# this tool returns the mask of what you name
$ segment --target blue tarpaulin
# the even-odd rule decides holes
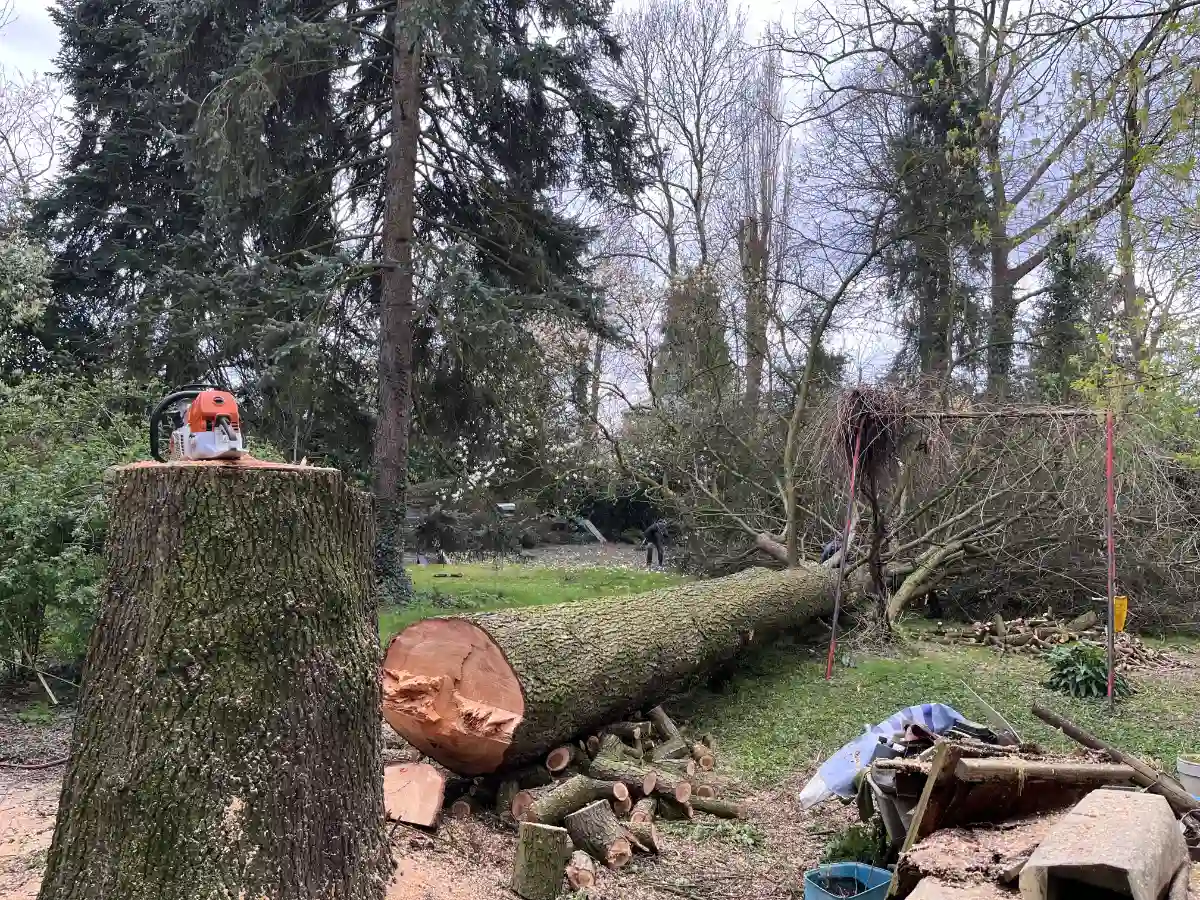
[[[934,734],[942,734],[956,724],[967,720],[952,708],[941,703],[927,703],[902,709],[884,721],[865,730],[863,734],[846,744],[827,760],[805,786],[800,795],[801,808],[806,809],[834,795],[848,799],[856,794],[856,777],[878,757],[894,755],[889,747],[892,741],[902,737],[909,726],[915,724]]]

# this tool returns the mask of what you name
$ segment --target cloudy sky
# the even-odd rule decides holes
[[[0,64],[7,70],[16,70],[26,75],[51,71],[58,46],[58,31],[49,17],[47,4],[42,0],[0,0],[0,21],[10,20],[9,24],[0,30]],[[3,12],[7,8],[8,12],[7,18]]]

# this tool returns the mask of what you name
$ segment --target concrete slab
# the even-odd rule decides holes
[[[1074,900],[1129,897],[1135,900],[1162,900],[1178,871],[1188,863],[1187,850],[1179,826],[1166,799],[1160,795],[1099,789],[1086,796],[1049,832],[1023,869],[1019,881],[1022,900]]]

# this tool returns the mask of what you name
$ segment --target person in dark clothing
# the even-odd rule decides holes
[[[651,524],[644,532],[644,538],[643,545],[647,550],[646,564],[648,568],[652,567],[655,551],[657,549],[658,563],[661,568],[664,562],[664,546],[666,535],[666,523],[660,519]]]
[[[841,542],[840,537],[836,537],[823,546],[820,558],[822,564],[834,556],[841,548]]]

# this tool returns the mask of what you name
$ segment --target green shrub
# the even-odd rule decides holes
[[[877,815],[869,824],[852,824],[833,838],[827,846],[820,861],[823,864],[839,862],[858,862],[874,866],[882,866],[886,861],[888,846],[887,836],[881,820]]]
[[[90,380],[79,377],[25,376],[14,384],[0,384],[0,658],[12,674],[46,656],[69,662],[82,656],[92,621],[103,564],[101,556],[106,520],[102,481],[106,468],[145,456],[145,418],[148,396],[132,385],[113,379]]]
[[[1056,647],[1048,655],[1051,671],[1046,683],[1047,687],[1077,698],[1101,698],[1107,696],[1107,658],[1105,650],[1097,646],[1077,642]],[[1116,673],[1114,680],[1114,693],[1118,698],[1133,693],[1133,687],[1123,674]]]

